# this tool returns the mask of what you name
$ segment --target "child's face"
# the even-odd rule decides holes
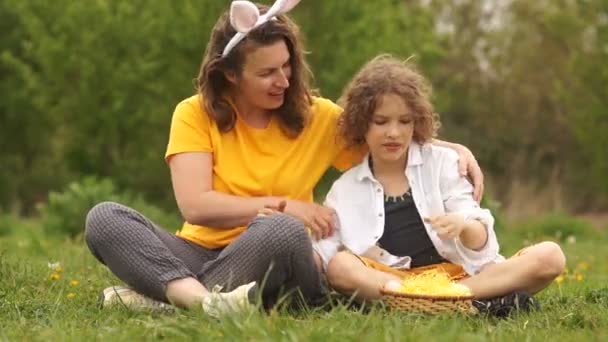
[[[405,101],[397,95],[391,93],[381,96],[374,112],[367,132],[365,138],[374,162],[392,162],[404,160],[413,136],[414,128],[414,116],[412,111]]]

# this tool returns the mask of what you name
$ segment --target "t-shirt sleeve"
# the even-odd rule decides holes
[[[335,142],[335,155],[333,159],[332,166],[341,171],[344,171],[361,162],[366,152],[366,147],[347,147],[347,145],[343,138],[338,133],[338,124],[340,116],[343,110],[340,106],[328,100],[320,102],[325,113],[330,120],[331,134]]]
[[[213,152],[213,148],[211,138],[211,120],[205,111],[204,113],[197,100],[193,103],[187,100],[177,105],[172,118],[168,145],[165,156],[165,160],[168,161],[172,155],[184,152]]]
[[[344,143],[340,148],[334,161],[333,166],[337,169],[341,171],[345,171],[358,164],[362,161],[364,156],[367,151],[365,147],[353,148],[346,148]],[[338,144],[342,143],[339,140]]]

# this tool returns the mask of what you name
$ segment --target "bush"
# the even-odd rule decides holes
[[[174,232],[182,226],[183,222],[181,216],[177,214],[177,208],[175,213],[169,213],[162,209],[145,201],[141,196],[128,196],[124,195],[120,203],[128,206],[138,211],[156,224],[170,232]]]
[[[481,207],[490,210],[493,216],[495,221],[494,226],[494,230],[499,234],[503,232],[505,227],[504,220],[501,210],[501,203],[492,197],[488,194],[485,194],[481,201]]]
[[[580,238],[591,239],[601,237],[600,232],[593,228],[591,224],[585,221],[563,214],[550,214],[528,222],[516,228],[516,231],[520,232],[530,238],[541,238],[539,237],[551,238],[563,242],[573,238]]]
[[[168,171],[163,159],[172,113],[177,103],[195,92],[192,81],[197,75],[203,51],[211,30],[221,12],[229,7],[229,1],[196,0],[172,1],[77,1],[70,0],[40,1],[0,0],[0,76],[0,144],[3,148],[3,165],[0,171],[0,208],[22,207],[24,215],[51,190],[62,188],[73,179],[89,175],[111,178],[117,187],[143,194],[147,201],[168,209],[173,208]],[[415,54],[424,68],[437,61],[439,43],[432,29],[432,12],[425,6],[390,0],[369,0],[337,1],[311,0],[302,2],[294,12],[307,40],[308,58],[318,77],[316,85],[325,96],[335,99],[346,82],[365,61],[380,52],[392,52],[403,58]],[[335,44],[338,40],[349,43]]]
[[[79,181],[71,183],[61,192],[51,192],[47,203],[39,205],[38,209],[42,217],[42,227],[46,233],[54,235],[65,235],[73,238],[79,236],[84,230],[84,226],[87,213],[95,204],[105,201],[117,202],[134,208],[161,226],[169,228],[177,227],[179,223],[179,217],[165,213],[157,207],[148,204],[140,197],[125,192],[119,193],[111,179],[99,179],[95,177],[86,177]]]
[[[0,214],[0,237],[6,236],[12,233],[14,229],[14,227],[18,224],[18,220],[15,216],[7,214]]]

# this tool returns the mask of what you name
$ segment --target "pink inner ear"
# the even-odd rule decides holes
[[[234,1],[231,5],[230,18],[232,27],[239,32],[247,32],[251,30],[255,25],[259,17],[259,11],[257,7],[252,3],[248,1]]]

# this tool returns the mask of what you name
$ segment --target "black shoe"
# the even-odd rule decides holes
[[[477,308],[481,314],[483,314],[500,318],[505,318],[515,312],[527,312],[540,309],[540,305],[529,293],[521,291],[523,292],[514,292],[504,296],[497,297],[486,299],[473,300],[473,306]]]

